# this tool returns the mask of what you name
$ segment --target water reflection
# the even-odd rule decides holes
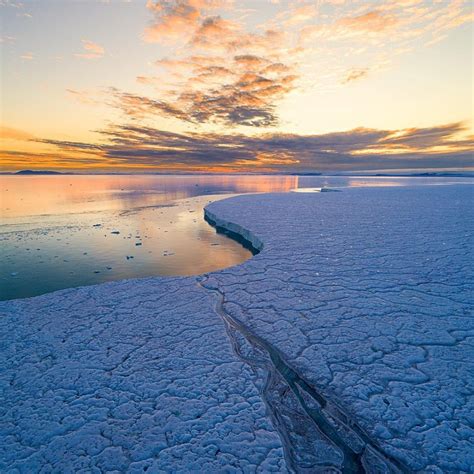
[[[432,185],[440,184],[473,183],[472,178],[402,177],[369,177],[319,176],[211,175],[175,176],[167,175],[94,175],[32,176],[4,176],[0,176],[0,216],[5,219],[17,217],[70,214],[111,210],[125,210],[148,207],[194,196],[225,193],[287,192],[295,188],[353,187]]]
[[[436,184],[473,183],[470,178],[388,178],[305,176],[137,176],[4,176],[0,177],[2,225],[0,231],[0,299],[32,296],[60,289],[120,279],[158,275],[187,275],[203,273],[238,264],[251,257],[251,253],[236,242],[216,233],[203,219],[203,207],[212,199],[221,198],[224,193],[270,192],[288,192],[296,188],[335,188],[371,186],[428,185]]]
[[[1,216],[5,218],[52,214],[56,215],[109,210],[131,209],[156,205],[194,196],[224,193],[273,192],[286,192],[298,185],[298,178],[293,176],[160,176],[151,175],[103,176],[92,176],[67,175],[63,176],[4,176],[0,177],[1,189]]]
[[[41,217],[41,221],[30,217],[20,223],[2,226],[0,237],[1,244],[0,255],[1,266],[0,271],[1,299],[7,299],[32,296],[60,289],[123,279],[160,275],[192,275],[220,269],[239,264],[252,256],[251,252],[236,242],[217,232],[203,220],[203,207],[209,202],[222,196],[201,196],[178,201],[172,205],[138,208],[127,211],[105,211]]]

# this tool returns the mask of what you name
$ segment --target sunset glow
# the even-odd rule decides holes
[[[388,0],[379,2],[311,1],[154,0],[142,1],[38,2],[3,0],[0,4],[2,19],[2,76],[1,155],[2,171],[29,169],[89,172],[219,172],[223,173],[252,172],[264,173],[399,170],[472,170],[473,131],[472,72],[473,3],[461,1]]]

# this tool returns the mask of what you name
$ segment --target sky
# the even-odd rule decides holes
[[[473,76],[473,1],[419,0],[356,1],[332,0],[299,1],[267,0],[30,1],[0,0],[1,28],[1,126],[0,155],[2,171],[29,169],[89,172],[243,172],[270,173],[428,170],[473,170],[474,131]]]

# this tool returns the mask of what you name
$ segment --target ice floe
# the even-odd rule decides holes
[[[473,212],[471,186],[423,188],[356,189],[324,194],[298,193],[242,196],[210,204],[206,210],[208,221],[249,241],[259,254],[241,265],[198,277],[138,279],[67,290],[37,297],[0,303],[1,365],[0,472],[74,471],[185,472],[359,472],[469,472],[474,464],[473,433],[474,319],[472,315],[473,274],[472,259]]]
[[[438,188],[351,189],[340,193],[243,196],[210,204],[206,210],[217,225],[236,231],[243,228],[250,241],[263,243],[262,252],[244,264],[212,274],[204,285],[225,296],[224,310],[231,319],[271,347],[303,383],[335,406],[353,432],[344,436],[363,436],[369,441],[367,452],[382,454],[396,467],[410,471],[439,469],[443,472],[469,472],[474,464],[473,423],[474,328],[473,307],[473,194],[471,185]],[[328,416],[323,414],[323,423],[329,422]]]

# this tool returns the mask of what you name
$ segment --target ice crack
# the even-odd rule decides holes
[[[392,473],[409,472],[399,462],[382,453],[379,447],[337,407],[312,387],[287,365],[275,348],[248,330],[249,329],[229,315],[224,306],[225,296],[219,289],[206,285],[208,277],[204,276],[198,283],[200,287],[217,295],[215,311],[224,322],[232,347],[237,356],[252,368],[255,375],[270,417],[282,440],[288,465],[293,472],[380,473]]]

